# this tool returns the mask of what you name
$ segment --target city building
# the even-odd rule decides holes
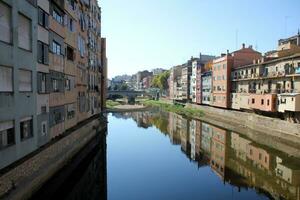
[[[143,90],[143,78],[147,77],[148,76],[153,76],[153,73],[148,71],[149,70],[143,70],[145,71],[141,71],[136,74],[136,90]]]
[[[252,45],[247,48],[246,49],[245,44],[243,44],[241,49],[230,53],[227,50],[227,54],[222,54],[221,57],[217,58],[213,60],[212,75],[213,76],[212,83],[213,88],[212,93],[212,97],[213,99],[211,105],[218,107],[226,108],[230,108],[230,101],[231,77],[231,73],[232,69],[245,65],[252,63],[254,59],[257,59],[261,57],[261,53],[258,52],[252,49]]]
[[[37,45],[38,38],[37,33],[38,15],[38,11],[35,4],[33,4],[28,1],[6,1],[0,1],[0,9],[1,13],[0,28],[1,32],[0,37],[0,107],[0,158],[1,156],[0,169],[30,153],[38,148],[38,128],[37,94],[37,82],[35,81],[37,76]],[[38,118],[42,118],[40,114]]]
[[[101,37],[101,11],[96,0],[84,0],[80,1],[70,0],[34,0],[18,1],[2,0],[0,4],[1,19],[0,24],[0,50],[0,154],[1,160],[0,169],[23,157],[49,142],[52,139],[60,135],[70,128],[90,117],[101,112],[104,107],[105,100],[107,64],[105,50],[106,46],[105,39]]]
[[[179,98],[180,94],[179,94],[181,90],[181,75],[182,73],[181,66],[175,66],[170,69],[169,85],[169,95],[170,99],[174,100],[178,98]]]
[[[210,71],[208,71],[201,74],[201,81],[202,85],[201,90],[201,96],[199,98],[201,97],[202,98],[201,101],[202,104],[209,105],[211,104],[211,100],[212,84],[212,72]]]
[[[294,53],[296,54],[280,57],[264,57],[254,60],[252,64],[234,68],[231,74],[232,80],[231,108],[241,110],[251,110],[259,112],[272,114],[274,116],[278,116],[294,122],[300,123],[300,104],[299,100],[300,94],[299,87],[300,89],[300,53]]]
[[[151,87],[152,79],[153,81],[153,76],[151,75],[152,76],[147,76],[142,79],[143,89],[149,89]]]

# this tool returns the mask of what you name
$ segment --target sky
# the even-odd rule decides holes
[[[251,45],[257,50],[263,53],[270,50],[276,49],[278,39],[283,38],[297,34],[300,24],[300,0],[197,0],[99,0],[99,4],[102,10],[102,36],[107,38],[108,77],[111,78],[117,75],[128,74],[133,74],[141,70],[150,70],[154,68],[163,68],[168,69],[176,65],[184,63],[192,56],[197,57],[201,51],[202,54],[219,55],[228,49],[230,52],[239,49],[242,44]]]

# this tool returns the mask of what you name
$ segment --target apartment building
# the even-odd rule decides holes
[[[71,0],[28,0],[20,1],[2,0],[0,4],[0,11],[1,15],[0,26],[0,40],[0,154],[1,158],[0,169],[30,153],[83,120],[101,111],[101,97],[103,100],[104,89],[99,90],[106,80],[107,63],[105,51],[106,40],[101,37],[101,13],[96,0],[83,0],[79,1]]]
[[[244,109],[255,110],[265,112],[278,112],[283,113],[283,116],[288,119],[299,121],[300,104],[299,99],[300,95],[299,91],[300,85],[300,53],[293,55],[269,60],[266,58],[262,58],[253,62],[254,64],[244,66],[234,69],[232,73],[232,84],[231,107],[234,109]]]
[[[212,84],[212,72],[210,71],[208,71],[201,74],[201,81],[202,85],[201,90],[201,96],[199,98],[201,97],[202,98],[201,101],[202,104],[209,105],[211,104],[211,100]]]
[[[230,108],[230,99],[231,79],[230,81],[231,74],[231,70],[237,67],[253,63],[253,59],[257,59],[261,57],[261,53],[258,52],[252,49],[252,45],[247,48],[246,49],[245,44],[243,44],[241,49],[230,53],[227,50],[227,54],[223,54],[218,58],[213,60],[212,74],[213,78],[212,81],[213,89],[212,94],[213,100],[211,105],[218,107],[226,108]]]
[[[180,94],[179,93],[181,89],[181,78],[182,70],[180,64],[179,66],[175,66],[171,68],[170,72],[169,83],[169,95],[170,99],[174,100],[175,99],[179,98]]]
[[[1,156],[0,168],[4,167],[16,160],[21,158],[34,150],[38,147],[37,112],[36,106],[37,94],[37,85],[36,81],[37,59],[37,36],[38,12],[35,4],[29,1],[13,1],[5,0],[0,2],[0,14],[1,12],[0,28],[1,32],[0,37],[0,113],[0,158]]]
[[[192,73],[190,79],[190,96],[191,102],[196,103],[197,101],[196,95],[197,87],[197,73],[201,73],[201,69],[199,68],[201,68],[200,63],[198,60],[194,60],[192,63]]]
[[[193,103],[202,104],[202,73],[206,72],[210,67],[211,69],[212,61],[215,57],[216,56],[206,55],[200,54],[199,59],[197,62],[198,68],[195,70],[196,76],[195,80],[196,78],[195,88],[196,86],[195,94],[195,98],[193,102]]]

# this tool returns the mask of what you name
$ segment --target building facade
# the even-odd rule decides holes
[[[70,0],[29,0],[19,1],[5,0],[0,2],[0,10],[1,14],[0,27],[1,32],[0,37],[0,139],[0,152],[1,160],[0,169],[30,153],[77,124],[90,117],[101,112],[101,101],[103,107],[105,89],[100,88],[105,88],[107,64],[105,52],[105,39],[101,38],[101,11],[96,0],[84,0],[80,1]]]
[[[212,81],[213,89],[212,94],[213,98],[212,105],[217,107],[228,108],[230,107],[230,103],[231,77],[231,70],[234,68],[252,63],[254,59],[257,59],[261,57],[261,53],[258,52],[252,49],[252,46],[250,46],[247,49],[243,43],[242,49],[238,50],[231,53],[227,52],[227,54],[222,54],[220,58],[213,60],[212,74],[213,78]]]

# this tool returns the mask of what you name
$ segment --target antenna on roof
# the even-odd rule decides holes
[[[236,41],[236,48],[235,49],[239,48],[238,47],[238,29],[236,29],[236,34],[235,37],[236,35],[235,41],[236,39],[235,43]]]

